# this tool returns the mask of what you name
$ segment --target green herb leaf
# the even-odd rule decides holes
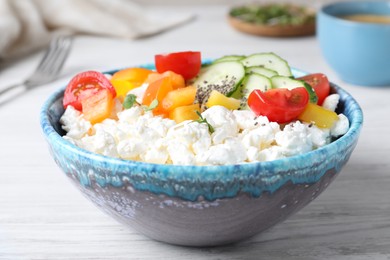
[[[126,96],[124,100],[123,105],[123,106],[125,109],[129,109],[129,108],[133,107],[134,103],[136,103],[136,100],[137,96],[133,94],[130,94],[126,95]]]
[[[194,121],[199,123],[203,123],[207,124],[209,132],[212,133],[215,131],[213,127],[210,123],[208,123],[207,119],[203,118],[200,112],[199,111],[195,111],[196,113],[199,117],[199,119],[198,120],[194,120]]]
[[[157,107],[159,103],[157,99],[155,99],[150,103],[149,107],[145,107],[144,110],[146,111],[150,111],[156,108]]]

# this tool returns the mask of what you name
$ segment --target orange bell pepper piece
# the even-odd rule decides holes
[[[145,82],[145,83],[149,83],[149,84],[155,81],[164,77],[168,77],[170,79],[171,83],[173,89],[176,89],[185,87],[185,81],[183,77],[179,74],[175,73],[171,71],[167,71],[161,74],[157,73],[153,73],[149,74]]]
[[[197,89],[195,86],[190,86],[182,88],[176,89],[175,89],[167,93],[165,97],[162,101],[162,109],[169,112],[177,107],[193,104],[195,100]]]
[[[173,120],[177,123],[184,122],[182,121],[189,120],[195,120],[199,119],[199,115],[195,112],[199,112],[200,114],[200,108],[199,104],[194,104],[190,105],[177,107],[170,112],[169,113],[169,118]]]
[[[112,93],[107,89],[102,89],[94,94],[81,100],[82,107],[82,111],[85,119],[91,122],[91,124],[99,123],[110,116],[112,112],[114,105],[114,99]]]
[[[142,68],[128,68],[119,71],[113,74],[112,78],[110,80],[116,91],[118,96],[125,97],[128,92],[134,88],[138,87],[143,84],[149,75],[153,73],[153,71],[148,69]]]
[[[166,77],[162,78],[151,83],[150,83],[145,92],[142,102],[142,104],[146,106],[150,106],[153,101],[157,99],[158,103],[157,107],[152,110],[155,115],[160,114],[164,114],[164,112],[162,108],[162,102],[165,96],[173,89],[171,83],[170,79]]]

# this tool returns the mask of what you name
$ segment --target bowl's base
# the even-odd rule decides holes
[[[101,187],[95,183],[88,187],[81,186],[77,179],[71,178],[87,197],[104,211],[126,225],[153,239],[171,244],[187,246],[216,246],[234,243],[251,237],[269,228],[282,221],[303,207],[319,195],[338,174],[332,169],[326,173],[318,182],[311,184],[294,184],[290,181],[273,193],[263,193],[262,196],[256,198],[242,193],[233,198],[227,198],[210,201],[200,198],[196,201],[188,201],[164,195],[158,195],[148,192],[135,190],[130,184],[120,188],[111,186]]]

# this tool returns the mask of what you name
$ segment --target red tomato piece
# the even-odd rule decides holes
[[[324,74],[320,73],[315,73],[298,78],[298,80],[302,80],[306,82],[313,88],[316,93],[318,97],[318,101],[317,104],[321,106],[325,98],[329,95],[330,91],[330,86],[328,78]]]
[[[270,121],[280,123],[286,123],[291,121],[297,118],[304,110],[309,101],[309,95],[307,91],[304,87],[299,87],[291,90],[283,88],[275,89],[271,89],[263,93],[261,90],[256,90],[252,91],[248,98],[248,105],[253,112],[257,115],[267,116]]]
[[[67,86],[64,93],[63,105],[65,109],[70,105],[76,109],[80,111],[82,110],[82,100],[90,96],[95,94],[101,90],[106,89],[110,91],[113,98],[117,95],[115,89],[105,75],[99,72],[93,71],[87,71],[78,74],[74,77],[71,80]]]
[[[165,54],[161,54],[155,55],[155,63],[156,69],[158,73],[163,73],[167,71],[172,71],[183,76],[185,80],[191,79],[195,77],[199,73],[201,66],[201,52],[196,52],[188,51],[186,52],[180,52]]]

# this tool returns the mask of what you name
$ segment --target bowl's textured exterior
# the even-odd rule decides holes
[[[326,60],[339,76],[347,82],[358,85],[371,86],[390,86],[390,24],[379,24],[349,21],[341,18],[339,16],[355,14],[371,14],[386,15],[390,16],[390,2],[386,1],[356,1],[354,2],[344,2],[332,3],[323,7],[318,13],[317,22],[317,35],[321,49]]]
[[[362,111],[356,101],[345,91],[334,85],[332,89],[341,95],[341,104],[338,110],[347,116],[351,123],[349,131],[343,136],[325,147],[299,156],[268,162],[220,166],[180,166],[151,164],[111,158],[85,151],[73,145],[62,138],[63,132],[58,121],[63,112],[62,101],[64,88],[51,96],[44,105],[41,112],[41,125],[54,160],[74,184],[96,205],[119,221],[154,239],[174,244],[192,246],[212,246],[236,242],[254,235],[284,220],[293,213],[302,208],[315,198],[329,185],[349,159],[357,142],[363,119]]]

